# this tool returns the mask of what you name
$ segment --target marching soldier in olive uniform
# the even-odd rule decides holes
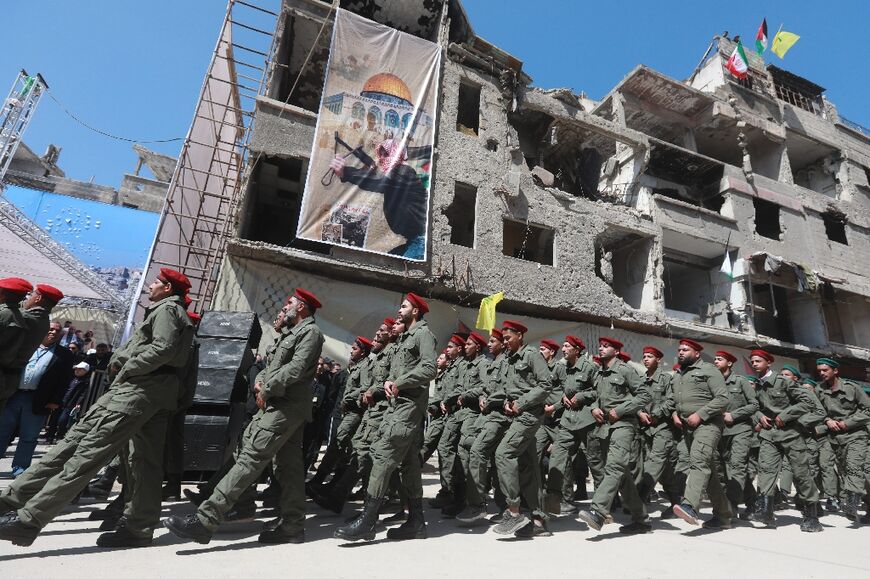
[[[440,402],[444,396],[444,380],[449,361],[446,348],[439,355],[436,360],[436,377],[434,381],[434,388],[429,402],[428,411],[429,417],[421,455],[421,462],[426,463],[436,451],[443,433],[445,416],[440,407]],[[443,494],[443,488],[438,491]]]
[[[380,386],[392,402],[382,422],[378,438],[371,448],[373,465],[362,513],[347,526],[337,529],[335,537],[352,541],[374,539],[379,510],[394,471],[399,468],[401,482],[408,497],[409,511],[407,522],[387,533],[388,539],[421,539],[426,537],[426,525],[423,513],[421,466],[418,454],[422,445],[422,429],[428,402],[429,383],[435,376],[436,340],[423,317],[428,311],[428,304],[414,293],[408,293],[400,306],[397,318],[405,324],[406,330],[398,340],[387,380]]]
[[[571,514],[577,510],[571,502],[573,498],[573,462],[576,455],[585,451],[587,435],[596,422],[592,415],[592,404],[597,398],[594,379],[597,369],[582,353],[585,348],[583,341],[574,335],[565,336],[562,351],[565,362],[562,395],[556,406],[564,410],[560,420],[549,462],[545,510],[551,514]]]
[[[453,334],[446,347],[447,355],[450,363],[443,381],[443,398],[440,403],[441,409],[445,415],[443,431],[439,441],[438,448],[440,475],[443,493],[430,502],[430,506],[444,509],[448,507],[456,508],[457,503],[462,503],[462,481],[463,475],[458,453],[462,424],[469,412],[458,403],[464,387],[462,383],[466,372],[466,364],[464,346],[466,340],[457,334]]]
[[[641,498],[648,502],[648,496],[660,481],[671,505],[661,513],[661,518],[668,519],[674,516],[673,508],[679,502],[682,491],[682,486],[676,472],[677,456],[676,442],[671,421],[675,406],[672,381],[674,377],[659,366],[664,354],[653,346],[645,346],[643,350],[642,360],[647,371],[643,381],[650,393],[651,402],[638,416],[643,429],[643,434],[648,440],[648,450],[642,469],[641,484],[637,486]]]
[[[482,377],[484,393],[479,399],[481,413],[478,432],[474,438],[467,437],[460,443],[468,448],[468,464],[466,490],[466,507],[456,518],[461,525],[470,526],[486,518],[486,500],[491,481],[497,482],[497,477],[493,477],[494,455],[499,443],[510,425],[510,419],[505,415],[504,407],[506,399],[505,387],[506,359],[502,331],[494,328],[487,344],[488,350],[494,359],[484,368]]]
[[[404,324],[391,318],[387,318],[378,329],[372,342],[372,353],[369,371],[366,376],[361,376],[360,395],[356,402],[364,409],[360,425],[352,438],[352,452],[346,469],[321,492],[312,492],[312,498],[319,506],[337,513],[342,512],[357,481],[361,481],[364,489],[367,485],[372,463],[370,452],[372,443],[377,439],[379,429],[388,405],[385,395],[375,389],[375,385],[385,380],[389,370],[389,357],[395,346],[393,339],[404,331]]]
[[[731,505],[732,513],[737,515],[739,504],[744,503],[746,508],[739,518],[748,520],[754,509],[755,495],[744,496],[747,489],[755,490],[752,484],[747,485],[749,456],[755,434],[751,419],[758,410],[758,404],[754,388],[750,382],[733,371],[733,365],[738,359],[728,351],[720,350],[715,353],[714,364],[722,373],[729,396],[729,403],[724,415],[725,429],[719,445],[719,452],[724,470],[725,492]]]
[[[205,544],[211,540],[212,535],[236,502],[274,458],[274,474],[281,487],[280,520],[276,525],[260,534],[258,540],[263,543],[299,543],[304,541],[305,500],[303,455],[300,450],[305,422],[311,419],[312,400],[309,385],[314,376],[324,339],[312,316],[322,304],[309,292],[298,287],[289,302],[289,312],[285,318],[285,324],[291,326],[265,370],[258,376],[255,388],[259,411],[248,426],[236,456],[236,463],[218,484],[211,496],[199,506],[196,513],[185,517],[171,516],[163,524],[176,535]]]
[[[591,435],[598,439],[601,455],[604,459],[604,475],[593,496],[590,510],[581,510],[578,516],[592,529],[598,531],[610,520],[611,508],[617,493],[621,492],[623,505],[631,512],[632,523],[619,528],[623,534],[647,533],[652,529],[644,504],[639,494],[632,475],[632,459],[635,452],[635,439],[638,434],[638,413],[650,403],[651,397],[637,372],[617,356],[624,345],[614,338],[600,337],[598,351],[601,367],[595,378],[597,397],[592,410],[592,415],[597,424]]]
[[[306,484],[306,492],[311,493],[323,494],[322,484],[331,473],[336,476],[348,466],[352,452],[352,440],[362,420],[362,411],[358,404],[363,390],[363,384],[368,384],[371,361],[369,357],[373,342],[364,336],[357,336],[351,347],[348,374],[341,397],[342,418],[334,436],[322,458],[314,475]]]
[[[461,445],[463,440],[473,440],[479,432],[482,425],[479,421],[481,414],[480,399],[485,393],[483,377],[487,361],[481,350],[487,345],[487,340],[477,333],[473,331],[466,340],[464,346],[465,360],[464,371],[460,379],[461,392],[458,402],[462,407],[457,416],[461,423],[460,435],[457,449],[462,475],[461,496],[457,496],[453,505],[449,505],[441,511],[447,518],[454,517],[462,511],[466,505],[467,485],[473,484],[468,478],[470,463],[470,447]]]
[[[539,513],[540,471],[535,445],[535,436],[544,416],[544,403],[549,395],[551,380],[549,369],[539,351],[533,347],[523,344],[523,338],[528,329],[518,322],[506,320],[502,328],[506,350],[505,399],[503,407],[504,414],[511,419],[511,423],[496,449],[495,460],[500,487],[506,498],[507,508],[501,521],[494,529],[495,533],[507,535],[514,534],[532,522],[546,532],[542,518]],[[532,514],[532,520],[521,512],[521,499]]]
[[[759,428],[760,439],[758,484],[759,490],[758,507],[751,519],[768,527],[775,527],[774,508],[774,496],[783,458],[787,457],[791,465],[798,494],[804,505],[801,530],[805,532],[818,532],[823,530],[818,521],[818,491],[810,475],[805,440],[799,425],[807,426],[822,419],[822,413],[810,393],[796,383],[774,373],[769,366],[775,359],[766,351],[757,349],[752,351],[750,361],[758,377],[755,390],[760,408],[753,419]]]
[[[101,535],[96,543],[100,546],[122,547],[150,545],[154,526],[160,513],[163,445],[168,419],[177,402],[180,372],[185,368],[193,339],[193,327],[184,307],[183,296],[191,286],[189,280],[179,272],[164,267],[149,288],[149,299],[153,304],[127,344],[116,353],[114,358],[120,365],[111,389],[95,403],[82,422],[71,430],[71,440],[57,445],[45,455],[17,490],[26,501],[17,511],[17,516],[0,523],[0,538],[25,546],[31,544],[39,533],[88,483],[95,473],[135,436],[141,439],[138,470],[145,478],[136,482],[134,491],[125,509],[126,525],[115,532]],[[44,287],[38,291],[53,305],[59,300],[57,289]],[[27,497],[34,489],[34,482],[43,483],[39,491]],[[148,444],[159,439],[159,445]]]
[[[817,390],[820,401],[826,413],[824,421],[815,427],[818,434],[827,434],[834,450],[845,496],[842,507],[844,514],[856,523],[859,519],[859,510],[865,490],[865,463],[867,451],[868,435],[867,427],[870,422],[870,398],[860,386],[839,376],[839,363],[832,359],[823,357],[816,361],[818,373],[822,380]]]
[[[26,337],[27,325],[20,307],[27,294],[33,290],[33,286],[23,278],[0,278],[0,414],[2,412],[7,400],[18,390],[22,368],[14,365],[17,359],[23,358],[19,354]],[[27,359],[33,354],[29,352]]]
[[[674,507],[674,513],[690,524],[697,525],[702,494],[706,489],[713,507],[713,517],[702,524],[705,528],[726,529],[731,527],[732,512],[720,481],[715,462],[724,427],[723,415],[729,404],[728,391],[721,373],[716,367],[700,359],[703,346],[692,340],[684,339],[679,342],[678,355],[680,369],[675,376],[673,388],[676,408],[672,419],[683,427],[684,438],[689,454],[689,470],[683,501]]]
[[[551,374],[551,387],[549,396],[545,402],[544,411],[545,411],[541,426],[536,433],[536,453],[542,469],[542,480],[546,485],[547,463],[544,459],[548,449],[555,441],[558,425],[563,409],[560,404],[564,391],[564,386],[566,378],[565,364],[559,363],[557,359],[560,348],[559,344],[551,339],[545,339],[540,341],[539,351],[546,362]]]
[[[27,297],[18,311],[22,316],[13,316],[24,324],[24,333],[19,333],[14,326],[10,326],[10,333],[14,336],[11,341],[19,346],[0,355],[8,360],[3,365],[4,370],[3,377],[0,382],[0,412],[5,406],[6,400],[17,390],[23,370],[32,355],[41,343],[49,329],[49,315],[54,306],[63,298],[63,293],[55,287],[44,284],[37,284],[36,288]],[[18,282],[18,290],[26,287]],[[13,312],[14,306],[7,311],[7,315]],[[24,284],[30,285],[24,279]]]
[[[811,473],[815,468],[814,477],[818,490],[826,496],[825,507],[826,512],[836,512],[840,510],[840,491],[838,475],[836,469],[836,459],[829,436],[825,434],[819,434],[814,428],[811,436],[806,438],[809,451],[815,455],[810,458],[811,464]],[[802,377],[801,386],[811,391],[819,398],[819,384],[813,379],[806,377]],[[812,464],[813,460],[816,464]]]

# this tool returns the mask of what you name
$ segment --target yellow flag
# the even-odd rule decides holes
[[[776,35],[771,46],[771,51],[776,54],[779,58],[783,58],[788,50],[797,42],[800,37],[799,35],[789,32],[780,30]]]
[[[476,323],[476,328],[488,331],[491,331],[495,325],[496,317],[496,306],[504,297],[504,291],[482,298]]]

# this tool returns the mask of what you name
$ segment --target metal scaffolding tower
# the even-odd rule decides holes
[[[22,68],[0,110],[0,191],[6,173],[24,133],[41,98],[48,87],[41,75],[31,76]]]
[[[230,0],[216,46],[203,83],[190,129],[184,142],[169,189],[137,297],[128,317],[128,332],[134,322],[142,319],[148,301],[142,289],[158,275],[160,267],[169,267],[184,272],[191,280],[192,311],[200,312],[209,308],[229,238],[234,234],[245,172],[248,168],[248,142],[252,131],[256,98],[262,91],[274,51],[274,34],[280,10],[280,2],[274,12],[243,0]]]

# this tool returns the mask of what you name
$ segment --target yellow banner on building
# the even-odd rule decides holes
[[[313,146],[296,237],[422,262],[426,257],[429,216],[429,196],[441,51],[438,45],[374,22],[340,9],[337,13]]]

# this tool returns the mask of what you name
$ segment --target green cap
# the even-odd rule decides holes
[[[801,378],[801,372],[793,365],[789,364],[785,364],[782,368],[783,370],[787,370],[791,372],[793,374],[799,379]]]
[[[813,386],[817,386],[817,382],[816,381],[809,378],[803,378],[801,381],[802,384],[805,384]]]
[[[816,360],[816,365],[826,365],[832,368],[839,368],[839,363],[831,358],[825,357],[821,357]]]

